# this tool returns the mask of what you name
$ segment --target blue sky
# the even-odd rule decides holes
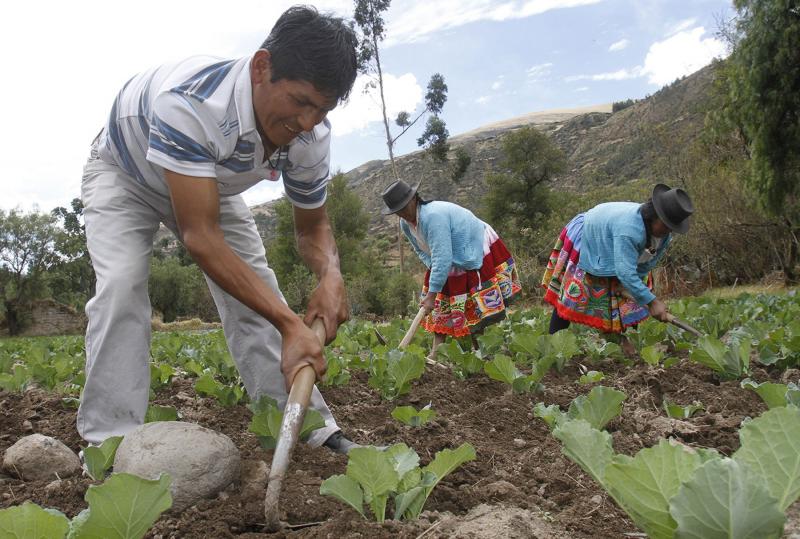
[[[719,20],[733,16],[729,0],[395,0],[386,15],[387,31],[382,53],[391,121],[399,110],[421,110],[426,84],[434,71],[443,74],[450,90],[442,115],[452,136],[485,124],[536,111],[584,106],[646,96],[678,77],[695,71],[726,50],[716,35]],[[10,72],[16,73],[16,84],[3,84],[0,93],[8,123],[2,134],[4,179],[0,207],[48,210],[79,195],[81,170],[90,142],[103,123],[118,88],[134,73],[156,64],[197,53],[231,57],[248,55],[260,44],[277,16],[293,1],[230,0],[224,3],[228,15],[220,25],[220,3],[209,0],[158,2],[150,0],[124,4],[94,0],[74,4],[54,1],[16,6],[15,25],[0,34],[0,46],[7,51],[23,51],[10,59]],[[359,78],[350,101],[330,114],[333,125],[332,166],[346,171],[368,160],[388,158],[376,96],[361,92],[366,78]],[[251,204],[281,195],[281,185],[262,183],[245,196]],[[422,122],[399,140],[396,155],[415,150]],[[349,16],[353,3],[341,0],[326,0],[315,4],[321,9]]]

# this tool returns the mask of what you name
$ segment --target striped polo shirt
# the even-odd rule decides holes
[[[166,64],[142,73],[128,81],[116,98],[108,122],[98,139],[99,158],[119,167],[142,184],[166,196],[170,194],[164,176],[164,169],[190,176],[216,179],[220,196],[237,195],[262,180],[276,181],[282,176],[286,195],[295,206],[308,209],[320,207],[325,201],[327,185],[330,179],[330,124],[326,118],[312,130],[300,134],[268,158],[257,129],[253,108],[250,75],[250,57],[223,61],[208,57],[193,57],[181,62]]]

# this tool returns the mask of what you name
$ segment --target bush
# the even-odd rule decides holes
[[[455,162],[452,167],[451,178],[453,182],[459,182],[464,176],[471,162],[471,158],[465,147],[458,147],[455,151]]]
[[[377,267],[368,272],[346,278],[346,285],[352,316],[360,316],[370,313],[382,316],[404,316],[410,313],[412,304],[416,307],[421,286],[411,274],[392,269],[386,269]]]
[[[612,113],[615,113],[624,109],[630,107],[638,101],[632,99],[628,99],[624,101],[614,102],[612,105]]]
[[[219,319],[215,306],[201,270],[195,264],[183,265],[177,257],[167,257],[162,259],[152,258],[149,282],[149,290],[152,307],[162,313],[164,322],[173,322],[177,317],[198,316],[205,320],[214,321]]]
[[[549,213],[551,206],[548,201],[549,184],[566,169],[567,164],[565,155],[549,138],[534,127],[524,127],[504,135],[503,142],[503,172],[489,174],[486,179],[488,191],[483,200],[483,210],[489,223],[497,230],[507,235],[528,229],[537,229]]]
[[[408,273],[396,271],[390,271],[388,277],[385,305],[385,314],[395,316],[404,316],[410,314],[411,306],[416,307],[421,289],[421,285]]]
[[[280,288],[290,308],[294,311],[299,313],[305,311],[311,295],[316,285],[316,279],[312,273],[303,265],[297,265],[289,274],[279,278]]]

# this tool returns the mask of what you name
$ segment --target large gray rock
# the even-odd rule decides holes
[[[173,501],[172,510],[180,511],[205,498],[213,497],[238,478],[240,466],[240,452],[227,436],[192,423],[174,422],[146,423],[125,436],[117,451],[114,464],[114,471],[134,474],[149,479],[155,479],[162,473],[168,473],[172,479],[171,490]]]
[[[80,460],[77,455],[59,440],[38,433],[23,437],[5,451],[2,468],[9,473],[25,481],[50,480],[72,476],[80,472],[81,468]]]

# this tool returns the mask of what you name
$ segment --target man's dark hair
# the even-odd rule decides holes
[[[350,92],[357,74],[357,63],[356,56],[357,38],[355,32],[343,19],[320,13],[313,7],[299,5],[290,8],[282,14],[261,46],[271,53],[271,81],[275,82],[282,79],[308,81],[321,93],[340,100],[346,99]]]

